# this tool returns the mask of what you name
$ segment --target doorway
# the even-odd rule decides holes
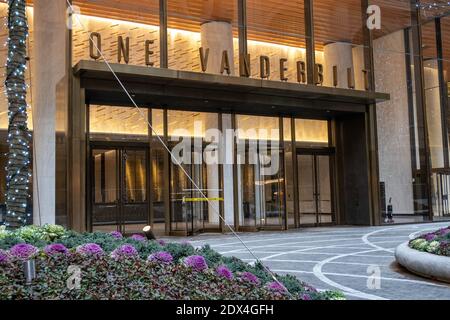
[[[297,150],[298,181],[299,221],[300,226],[314,226],[329,225],[335,223],[334,210],[334,205],[332,183],[333,172],[332,165],[333,154],[331,150],[327,149],[323,150]]]
[[[149,155],[147,147],[140,147],[95,146],[91,148],[90,161],[90,177],[88,178],[90,182],[91,206],[91,229],[94,231],[101,231],[105,232],[118,231],[124,234],[140,233],[144,227],[149,223],[149,205],[148,201],[149,197],[148,192]]]
[[[217,232],[222,229],[222,223],[219,217],[222,213],[223,192],[221,186],[221,181],[220,166],[216,163],[208,164],[200,158],[203,154],[210,155],[212,151],[207,149],[205,144],[197,146],[193,146],[191,150],[191,156],[189,157],[192,161],[176,163],[170,160],[170,202],[171,224],[171,234],[176,235],[194,235],[199,233],[208,231]]]

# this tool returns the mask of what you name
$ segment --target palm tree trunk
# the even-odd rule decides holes
[[[29,148],[31,136],[28,130],[27,121],[27,104],[26,100],[27,88],[25,80],[26,65],[28,60],[26,47],[28,34],[28,27],[26,13],[26,0],[8,0],[9,9],[8,16],[8,23],[9,33],[8,44],[7,71],[5,84],[8,101],[9,121],[7,142],[9,146],[8,159],[6,169],[7,173],[6,180],[7,184],[6,193],[6,204],[7,210],[5,223],[8,228],[17,228],[27,223],[27,216],[26,212],[29,195],[29,178],[31,174],[30,163],[30,155]]]

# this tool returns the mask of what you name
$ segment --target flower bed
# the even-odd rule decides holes
[[[332,291],[320,292],[289,275],[277,275],[278,280],[282,283],[275,282],[260,264],[252,266],[235,257],[224,257],[207,246],[197,249],[187,243],[165,243],[161,241],[149,241],[137,236],[126,238],[117,233],[89,233],[81,234],[56,226],[45,226],[41,228],[33,227],[26,227],[12,233],[0,228],[0,296],[0,300],[35,299],[231,299],[284,299],[317,300],[344,299],[341,293]],[[31,259],[36,261],[37,276],[31,287],[24,284],[23,261]],[[73,271],[78,269],[81,273],[79,279]]]
[[[409,247],[413,249],[438,255],[446,256],[450,256],[450,226],[430,233],[424,234],[414,239],[409,242]]]

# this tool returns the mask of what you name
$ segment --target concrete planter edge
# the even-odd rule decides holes
[[[396,261],[411,272],[424,277],[445,282],[450,283],[450,257],[441,256],[416,250],[409,247],[408,242],[405,242],[397,247],[395,253]]]

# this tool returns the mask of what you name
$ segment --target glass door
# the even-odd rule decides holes
[[[94,231],[119,231],[120,227],[120,205],[119,201],[120,197],[119,178],[119,150],[115,149],[105,149],[93,149],[91,155],[91,193],[92,197],[91,204],[92,225]]]
[[[147,176],[148,170],[148,151],[145,149],[121,148],[109,147],[107,148],[93,148],[91,152],[91,174],[90,178],[92,199],[91,200],[91,219],[93,231],[102,231],[106,232],[117,231],[128,234],[141,232],[143,227],[148,224],[149,209],[148,202],[147,186],[148,180]]]
[[[331,163],[329,154],[314,154],[301,153],[297,155],[298,174],[299,210],[300,215],[299,217],[300,225],[305,226],[328,224],[333,223],[333,201],[331,185]]]
[[[147,195],[147,173],[148,157],[147,150],[135,149],[121,149],[122,171],[123,176],[121,180],[123,184],[121,187],[122,192],[121,207],[121,218],[123,226],[122,229],[125,234],[133,233],[139,233],[148,223],[148,213],[149,211]]]

